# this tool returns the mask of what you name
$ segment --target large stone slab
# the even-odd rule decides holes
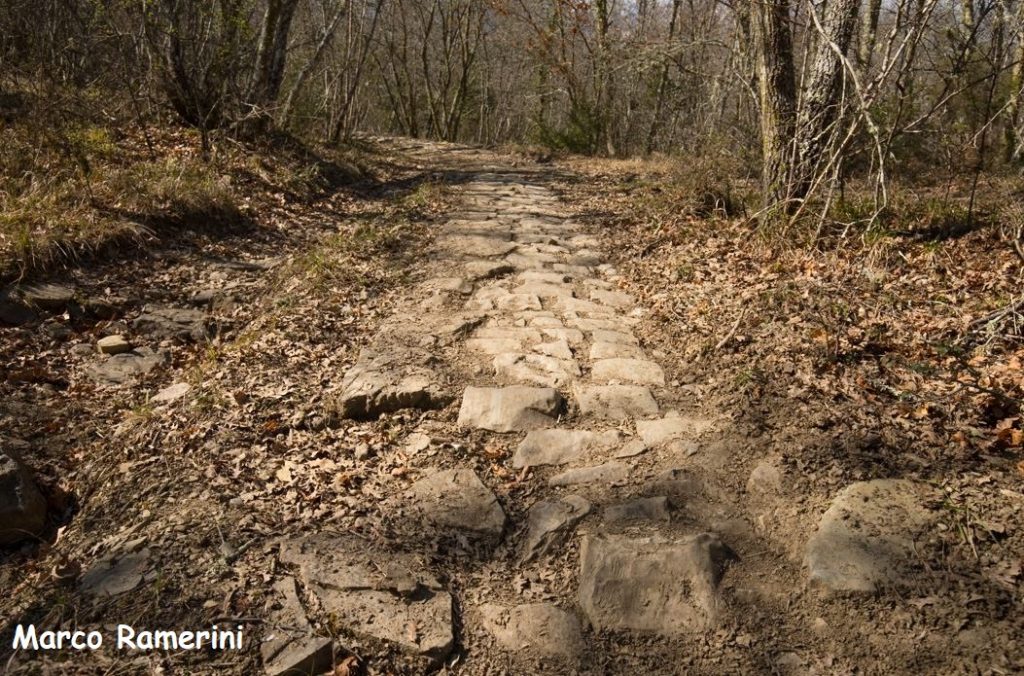
[[[532,603],[509,608],[493,604],[486,604],[480,608],[485,627],[503,648],[515,653],[518,658],[528,655],[569,660],[578,660],[584,646],[580,624],[576,616],[549,603]]]
[[[626,293],[618,291],[596,288],[590,291],[590,300],[599,303],[620,309],[625,310],[633,307],[636,303],[635,299],[630,295]]]
[[[9,545],[38,535],[46,524],[46,500],[39,490],[30,473],[17,459],[0,449],[0,545]]]
[[[618,330],[607,330],[599,329],[592,331],[592,338],[593,342],[601,342],[616,343],[630,345],[638,345],[638,340],[632,333]]]
[[[557,429],[545,429],[530,431],[517,448],[512,460],[513,467],[520,468],[527,466],[558,465],[577,461],[585,458],[593,453],[612,448],[621,441],[621,434],[615,430],[598,432],[585,430]]]
[[[412,484],[408,492],[414,516],[420,521],[443,531],[449,531],[478,534],[490,539],[499,539],[505,527],[506,516],[497,498],[491,490],[487,488],[473,471],[468,469],[456,469],[436,472]]]
[[[147,347],[139,347],[132,351],[111,356],[101,361],[88,365],[85,369],[86,374],[95,380],[108,385],[123,385],[128,384],[151,372],[166,361],[167,355],[162,351],[155,351]]]
[[[534,504],[529,510],[527,530],[520,549],[520,562],[527,562],[552,552],[566,541],[574,528],[591,510],[590,502],[579,496],[572,495],[553,501],[541,501]]]
[[[532,347],[535,352],[560,359],[571,360],[575,357],[567,341],[561,340],[555,340],[550,342],[538,344]]]
[[[637,420],[636,425],[637,433],[647,446],[652,447],[676,439],[686,437],[698,437],[713,426],[713,421],[704,418],[688,417],[668,414],[665,418],[653,420]]]
[[[542,306],[539,298],[533,294],[526,294],[512,293],[500,287],[487,287],[477,291],[470,300],[465,303],[466,310],[481,311],[492,311],[496,310],[510,312],[516,312],[530,310],[541,310]]]
[[[496,432],[507,432],[526,431],[552,426],[562,409],[564,404],[561,394],[552,388],[512,386],[501,388],[468,387],[465,391],[458,418],[459,426],[480,428]]]
[[[76,293],[74,288],[63,284],[44,283],[24,286],[17,289],[16,293],[20,298],[22,302],[31,307],[40,309],[50,312],[62,312],[75,304]]]
[[[149,307],[134,321],[133,326],[136,331],[162,338],[170,338],[183,341],[203,341],[210,336],[210,329],[209,320],[206,314],[199,310],[168,307]]]
[[[604,419],[619,420],[656,415],[660,409],[648,387],[633,385],[575,385],[574,390],[574,397],[582,414]]]
[[[604,523],[618,525],[647,522],[668,522],[671,518],[667,497],[663,496],[642,498],[606,507],[603,515]]]
[[[421,655],[436,664],[450,653],[454,643],[452,598],[437,579],[413,556],[400,552],[379,550],[359,537],[320,534],[285,542],[281,548],[280,559],[283,564],[294,568],[306,586],[317,598],[326,616],[332,618],[339,628],[357,636],[379,639],[410,653]]]
[[[429,369],[404,363],[397,353],[385,355],[364,349],[357,362],[351,367],[342,380],[342,392],[339,399],[339,407],[342,417],[354,419],[373,419],[384,413],[410,408],[421,409],[437,409],[445,406],[453,399],[437,384],[435,374]]]
[[[645,356],[643,350],[635,345],[620,343],[596,342],[591,345],[589,356],[592,361],[620,358],[641,359]]]
[[[648,360],[625,358],[612,358],[597,361],[593,363],[591,376],[595,381],[608,382],[630,383],[644,385],[665,386],[665,377],[663,369],[656,363]]]
[[[500,376],[516,382],[529,383],[550,387],[556,387],[570,382],[581,375],[581,370],[575,360],[567,360],[540,354],[508,353],[496,356],[493,361],[495,373]]]
[[[282,676],[298,674],[318,674],[331,667],[333,656],[333,645],[330,639],[316,634],[309,622],[298,595],[295,578],[286,577],[275,582],[272,588],[272,607],[264,627],[264,640],[259,646],[266,676]]]
[[[659,537],[634,538],[609,535],[585,536],[581,542],[579,588],[580,605],[596,630],[638,631],[670,636],[701,631],[715,625],[721,611],[717,589],[728,562],[734,556],[715,534],[704,533],[684,540],[670,540]]]
[[[478,258],[490,258],[503,256],[516,250],[517,244],[500,235],[491,237],[487,236],[457,235],[441,239],[438,243],[439,247],[463,256]]]
[[[567,470],[550,478],[549,485],[554,486],[566,486],[591,483],[619,484],[627,479],[629,470],[628,466],[620,462],[609,462],[596,466],[576,468]]]
[[[938,519],[934,506],[941,496],[928,485],[908,480],[874,480],[855,483],[842,490],[834,499],[820,521],[816,532],[807,544],[806,562],[811,582],[829,591],[840,592],[871,593],[885,586],[903,586],[914,582],[915,551],[919,549]]]

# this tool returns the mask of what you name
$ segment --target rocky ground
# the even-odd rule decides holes
[[[242,652],[46,654],[1,653],[9,673],[174,672],[560,674],[708,673],[1015,673],[1023,668],[1019,586],[1021,543],[1014,526],[1024,497],[1004,466],[953,483],[923,471],[822,472],[810,440],[822,432],[816,406],[791,400],[784,429],[751,419],[744,400],[726,397],[689,360],[643,288],[651,271],[621,255],[630,245],[592,208],[572,171],[469,148],[393,141],[388,148],[416,176],[428,175],[445,187],[417,195],[404,186],[380,200],[422,200],[404,227],[380,244],[381,223],[397,216],[383,207],[367,212],[362,230],[325,211],[298,234],[220,241],[225,256],[160,256],[140,267],[83,271],[75,283],[19,290],[2,308],[9,322],[28,322],[6,332],[3,489],[20,484],[21,501],[7,512],[44,540],[11,547],[3,566],[5,637],[19,621],[52,628],[97,627],[123,621],[163,629],[241,623],[248,639]],[[979,538],[960,510],[964,494],[985,496],[989,537]],[[735,338],[738,324],[718,326],[720,347]],[[378,242],[361,254],[350,246],[362,237]]]

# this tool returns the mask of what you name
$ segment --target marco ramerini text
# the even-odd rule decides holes
[[[113,635],[115,642],[114,647],[119,650],[239,650],[242,646],[242,626],[238,625],[233,629],[219,628],[216,624],[205,630],[154,630],[140,629],[124,624],[118,624]],[[11,649],[40,651],[59,650],[99,650],[108,638],[98,630],[86,631],[74,630],[38,631],[34,625],[18,625],[15,630]]]

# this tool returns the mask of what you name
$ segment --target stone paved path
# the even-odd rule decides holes
[[[407,408],[453,415],[457,430],[485,446],[493,442],[514,449],[506,462],[513,471],[541,478],[538,487],[513,503],[480,474],[474,458],[446,458],[382,506],[403,528],[394,547],[339,534],[322,534],[284,544],[280,559],[290,574],[278,583],[278,616],[291,625],[263,647],[268,673],[286,673],[288,668],[312,669],[330,660],[330,641],[294,628],[303,614],[295,583],[349,636],[380,642],[436,668],[461,645],[468,664],[494,664],[494,657],[466,647],[492,645],[513,673],[589,673],[594,632],[670,641],[714,629],[733,611],[720,590],[724,577],[735,574],[735,544],[751,533],[710,497],[686,465],[701,437],[720,422],[665,410],[667,375],[634,331],[644,310],[620,286],[596,239],[564,213],[558,197],[536,174],[479,170],[462,187],[463,206],[440,229],[430,254],[446,275],[425,281],[408,306],[389,320],[344,379],[340,407],[348,418],[370,418]],[[868,560],[850,574],[843,547],[862,552],[867,537],[834,526],[812,541],[811,578],[840,589],[871,588],[880,575]],[[431,561],[448,555],[465,557],[467,573],[459,579],[441,576]],[[523,603],[522,584],[551,590]],[[888,555],[898,558],[899,538],[887,539]],[[406,442],[417,449],[430,446],[429,435]],[[490,673],[490,666],[479,666],[471,673]]]

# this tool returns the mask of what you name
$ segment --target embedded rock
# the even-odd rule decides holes
[[[62,312],[75,302],[75,290],[68,286],[57,284],[40,284],[22,287],[17,291],[23,302],[30,306],[50,312]]]
[[[419,480],[410,487],[409,494],[415,512],[419,520],[440,529],[467,533],[475,533],[491,539],[500,538],[505,526],[506,516],[494,493],[484,485],[473,471],[468,469],[456,469],[437,472]]]
[[[884,586],[902,586],[912,583],[915,553],[938,519],[937,514],[931,507],[941,496],[928,485],[908,480],[874,480],[854,483],[841,491],[821,518],[816,532],[807,544],[806,561],[811,582],[829,591],[871,593]]]
[[[664,418],[655,420],[641,420],[636,422],[637,433],[646,445],[653,447],[675,439],[685,437],[698,437],[711,427],[713,423],[709,420],[698,418],[684,417],[677,415],[668,415]]]
[[[154,307],[146,309],[133,323],[133,328],[138,331],[162,338],[168,338],[184,341],[202,341],[211,336],[207,317],[203,312],[198,310],[167,307]]]
[[[628,476],[628,468],[625,464],[617,462],[611,462],[596,466],[571,469],[549,478],[549,486],[564,486],[600,482],[614,484],[623,482]]]
[[[574,528],[591,510],[590,502],[579,496],[571,495],[555,501],[539,501],[531,507],[529,512],[527,530],[520,551],[520,562],[526,562],[549,553],[566,541]]]
[[[274,583],[273,588],[274,605],[264,626],[264,641],[259,645],[266,676],[285,676],[291,674],[318,674],[331,667],[333,656],[333,648],[331,639],[316,635],[306,616],[305,611],[299,599],[294,578],[286,577]]]
[[[728,561],[735,556],[715,534],[705,533],[683,540],[670,540],[659,537],[632,538],[623,536],[585,536],[581,542],[579,599],[581,608],[597,630],[639,631],[669,636],[702,631],[717,624],[721,603],[717,590]]]
[[[556,389],[549,388],[513,386],[502,388],[490,388],[470,387],[465,390],[458,418],[458,425],[466,427],[473,427],[498,432],[526,431],[551,426],[562,409],[563,399]]]
[[[0,450],[0,545],[10,545],[39,534],[45,525],[46,519],[46,501],[36,485],[28,469],[13,457]]]
[[[113,355],[120,354],[131,351],[132,345],[120,334],[103,337],[97,341],[97,348],[100,353]]]
[[[582,414],[606,419],[619,420],[658,414],[659,408],[648,387],[632,385],[587,385],[574,387],[574,396]]]
[[[583,649],[583,639],[580,624],[576,616],[549,603],[532,603],[508,608],[493,604],[486,604],[480,608],[485,627],[503,647],[519,655],[532,654],[539,657],[558,658],[570,660],[578,659]]]
[[[556,429],[546,429],[530,431],[517,448],[512,460],[513,467],[520,468],[527,466],[558,465],[580,460],[593,452],[611,448],[621,440],[621,434],[615,430],[596,432],[584,430]]]
[[[332,617],[340,628],[353,634],[385,641],[407,652],[420,655],[437,664],[450,653],[454,643],[452,597],[432,574],[425,570],[417,557],[399,552],[378,551],[361,538],[321,534],[284,542],[279,559],[283,564],[295,567],[304,584],[318,600],[326,616]]]
[[[671,518],[668,505],[668,499],[664,496],[637,499],[623,504],[607,506],[604,512],[604,521],[608,524],[627,524],[641,522],[656,522],[660,521],[667,522]]]
[[[593,364],[592,371],[593,380],[606,382],[613,381],[643,385],[651,385],[664,386],[665,382],[664,370],[657,364],[648,360],[624,358],[611,358],[597,361]]]
[[[101,362],[89,365],[86,369],[86,373],[95,380],[110,385],[122,385],[127,384],[149,373],[162,364],[166,360],[166,355],[163,351],[158,352],[146,347],[141,347],[129,352],[113,355]]]
[[[561,385],[573,380],[581,375],[579,367],[573,359],[566,360],[539,354],[507,353],[495,356],[493,363],[496,374],[517,382],[523,382],[552,387]]]
[[[396,354],[381,355],[369,350],[364,350],[355,364],[348,371],[342,381],[342,392],[339,402],[341,417],[353,419],[374,419],[384,413],[410,408],[427,410],[442,408],[452,400],[436,383],[433,372],[425,368],[401,364]]]

